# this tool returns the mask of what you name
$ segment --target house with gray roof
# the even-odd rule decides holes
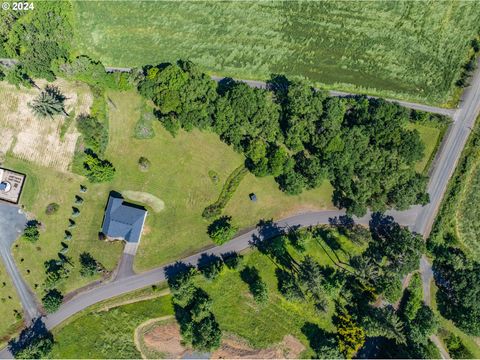
[[[105,212],[102,229],[102,233],[108,238],[113,240],[114,239],[125,240],[129,244],[139,244],[147,213],[147,210],[143,207],[125,202],[123,198],[116,196],[110,195]]]

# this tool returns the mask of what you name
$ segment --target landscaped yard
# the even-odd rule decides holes
[[[22,326],[23,322],[21,317],[23,317],[23,312],[21,304],[14,287],[9,275],[8,275],[2,261],[0,261],[0,335],[0,348],[2,348],[8,340],[10,335],[14,333],[18,328]]]
[[[299,78],[306,78],[315,83],[338,89],[359,91],[437,103],[444,103],[448,98],[461,67],[467,60],[469,42],[477,34],[480,12],[474,2],[418,2],[406,1],[384,2],[375,1],[361,2],[346,1],[326,2],[164,2],[138,1],[134,2],[74,1],[75,44],[79,54],[87,54],[102,61],[108,66],[140,66],[187,58],[199,64],[212,73],[228,76],[251,79],[267,79],[271,74],[282,73]]]

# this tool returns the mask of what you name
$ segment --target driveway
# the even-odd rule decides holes
[[[39,315],[37,304],[34,296],[24,282],[13,259],[11,251],[11,247],[15,240],[19,237],[23,230],[27,221],[26,217],[17,206],[0,203],[0,255],[3,260],[5,267],[15,286],[24,310],[24,317],[27,323],[32,319]]]

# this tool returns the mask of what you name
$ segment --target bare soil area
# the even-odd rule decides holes
[[[61,128],[66,116],[59,116],[52,119],[41,119],[34,116],[28,105],[41,91],[35,88],[27,89],[23,88],[18,89],[14,86],[2,83],[0,87],[0,127],[2,131],[2,136],[0,140],[0,152],[5,153],[10,151],[19,158],[64,172],[68,171],[73,155],[79,134],[72,125],[61,140],[60,134]],[[59,78],[54,83],[66,97],[65,106],[67,113],[74,115],[88,112],[93,100],[89,87],[84,84],[68,82]],[[46,86],[46,81],[38,81],[37,85],[41,90]]]
[[[171,358],[180,359],[192,354],[192,350],[184,346],[181,341],[181,336],[178,324],[173,321],[166,322],[164,321],[149,321],[139,326],[136,331],[137,345],[144,358],[148,358],[150,354],[160,354],[167,358]],[[290,335],[286,335],[281,343],[266,349],[253,349],[242,339],[232,336],[224,336],[222,343],[219,349],[210,354],[210,359],[292,359],[299,358],[301,353],[307,348],[297,339]]]

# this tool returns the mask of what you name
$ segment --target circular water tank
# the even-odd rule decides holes
[[[0,184],[0,191],[5,192],[11,191],[10,190],[11,188],[11,184],[9,182],[3,181]]]

